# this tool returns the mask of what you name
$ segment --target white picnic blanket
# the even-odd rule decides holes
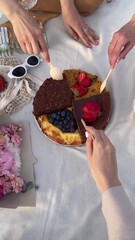
[[[51,142],[43,136],[42,136],[35,123],[32,112],[32,103],[31,103],[12,116],[12,120],[17,121],[30,121],[32,148],[34,154],[38,161],[35,167],[36,182],[39,187],[37,191],[37,203],[36,207],[22,207],[15,209],[0,209],[0,240],[101,240],[107,240],[107,232],[106,225],[101,210],[101,197],[91,176],[88,167],[86,159],[86,151],[85,146],[81,147],[65,147],[57,145]],[[49,50],[52,61],[55,65],[63,69],[70,68],[80,68],[97,75],[102,79],[105,78],[109,70],[107,51],[112,34],[116,31],[130,19],[135,12],[135,0],[114,0],[109,5],[105,1],[102,5],[92,16],[85,18],[86,22],[95,30],[100,37],[100,45],[91,50],[86,48],[78,42],[72,40],[66,31],[63,22],[62,17],[60,16],[48,22],[45,27],[49,43]],[[125,60],[120,62],[116,67],[107,85],[111,95],[112,107],[112,112],[110,121],[105,131],[115,146],[117,151],[119,174],[123,184],[131,200],[135,207],[135,186],[134,181],[135,177],[135,118],[133,114],[133,101],[135,97],[135,50],[133,49],[128,55]],[[32,74],[43,80],[49,76],[49,70],[47,64],[43,63],[37,69],[33,70]],[[26,56],[18,55],[19,58],[23,60]]]

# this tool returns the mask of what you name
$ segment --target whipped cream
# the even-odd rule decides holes
[[[49,65],[50,69],[50,75],[53,79],[58,80],[62,80],[63,79],[63,75],[62,72],[63,74],[62,70],[52,65],[52,63],[47,64]]]

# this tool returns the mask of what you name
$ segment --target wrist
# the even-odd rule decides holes
[[[117,179],[119,178],[115,179],[112,181],[113,180],[109,181],[105,181],[104,184],[103,183],[100,187],[100,190],[102,193],[108,189],[114,187],[121,186],[122,185],[119,179]]]
[[[19,7],[19,9],[17,8],[15,12],[14,10],[14,12],[9,14],[8,17],[8,18],[12,24],[13,24],[19,20],[20,18],[24,18],[25,19],[27,13],[26,9],[25,11],[22,7]]]
[[[74,5],[74,0],[60,0],[61,8],[66,8],[66,7]]]
[[[13,1],[11,0],[10,1],[8,5],[6,1],[6,7],[5,7],[3,12],[6,17],[11,21],[17,16],[21,16],[19,15],[25,10],[19,5],[18,1],[14,0]]]
[[[11,1],[7,0],[4,0],[1,4],[1,2],[0,0],[1,5],[0,7],[0,11],[3,12],[6,17],[10,20],[12,17],[13,14],[14,16],[14,13],[18,12],[20,8],[19,4],[17,0],[9,0]]]

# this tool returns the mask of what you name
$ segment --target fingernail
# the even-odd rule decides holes
[[[86,130],[85,134],[85,137],[88,138],[88,132]]]
[[[77,36],[73,36],[74,40],[76,40],[77,42],[78,38]]]
[[[87,49],[88,48],[92,49],[92,46],[91,45],[87,45]]]

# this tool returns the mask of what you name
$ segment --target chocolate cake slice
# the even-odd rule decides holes
[[[99,103],[101,107],[102,115],[102,116],[98,118],[94,121],[89,123],[87,123],[87,125],[92,126],[97,129],[101,129],[101,130],[105,128],[109,120],[110,116],[110,110],[111,104],[109,92],[107,92],[87,98],[78,100],[79,101],[74,100],[72,104],[73,106],[73,111],[78,127],[78,129],[82,139],[82,142],[85,142],[86,140],[85,134],[85,130],[83,125],[81,121],[81,118],[83,118],[83,114],[82,109],[86,102],[90,101]]]
[[[72,103],[72,94],[70,88],[66,79],[60,80],[54,80],[51,78],[48,79],[47,78],[37,92],[33,102],[33,113],[36,117],[36,118],[42,115],[43,114],[47,114],[53,112],[57,110],[60,110],[64,108],[71,107]]]

